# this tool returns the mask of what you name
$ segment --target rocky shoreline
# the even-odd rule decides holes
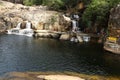
[[[66,75],[64,74],[65,75],[59,74],[55,74],[57,75],[53,74],[49,75],[51,74],[48,75],[42,74],[37,73],[39,74],[34,73],[30,73],[24,72],[25,73],[19,72],[13,72],[11,73],[5,74],[4,76],[0,78],[0,80],[85,80],[85,79],[75,76]]]
[[[98,75],[92,75],[82,74],[71,72],[9,72],[11,73],[7,73],[1,76],[0,75],[0,80],[119,80],[120,79],[119,75],[118,77],[116,76],[117,77],[113,76],[104,76],[100,75],[102,76]]]

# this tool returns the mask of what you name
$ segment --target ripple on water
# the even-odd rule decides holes
[[[118,70],[118,72],[114,72],[115,68],[118,67],[120,67],[116,65],[120,63],[114,63],[115,67],[111,69],[110,65],[106,65],[106,64],[110,64],[112,65],[114,61],[110,61],[113,57],[114,56],[110,56],[111,58],[109,59],[107,58],[108,56],[105,56],[105,54],[102,49],[102,46],[99,44],[77,44],[66,41],[62,41],[50,39],[36,39],[28,37],[23,36],[9,35],[4,35],[0,36],[0,74],[13,71],[62,71],[60,72],[68,71],[81,73],[92,74],[98,74],[105,75],[109,74],[113,72],[113,74],[116,73],[120,73]],[[108,62],[110,63],[107,63]],[[110,70],[112,71],[109,71]]]

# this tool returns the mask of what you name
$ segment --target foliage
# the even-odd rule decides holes
[[[29,6],[34,5],[42,5],[40,4],[48,6],[51,10],[52,9],[57,10],[63,8],[61,9],[65,9],[70,10],[70,9],[75,7],[78,3],[82,1],[83,2],[86,4],[87,4],[92,0],[23,0],[23,2],[24,4]]]
[[[58,9],[62,6],[63,6],[63,1],[61,0],[24,0],[23,2],[24,4],[29,6],[34,5],[42,5],[40,4],[45,5],[46,5],[51,9],[57,10]]]
[[[58,10],[62,5],[63,7],[63,3],[62,0],[44,0],[42,4],[45,5],[46,5],[51,9]]]
[[[85,22],[85,26],[88,27],[96,26],[96,25],[98,26],[107,27],[108,24],[109,14],[110,9],[116,5],[120,2],[120,0],[23,0],[25,5],[45,5],[49,7],[49,9],[57,10],[62,9],[66,9],[68,11],[72,11],[70,10],[75,9],[75,7],[80,1],[81,3],[81,1],[85,4],[86,8],[84,12],[82,18],[84,24]]]
[[[109,17],[109,13],[110,9],[120,2],[120,0],[92,0],[92,1],[88,6],[85,11],[82,18],[84,23],[85,23],[87,27],[91,27],[96,25],[97,23],[98,26],[107,27]]]
[[[72,10],[70,9],[75,9],[75,8],[77,5],[78,4],[81,2],[83,2],[85,4],[89,4],[91,0],[62,0],[64,4],[64,8],[68,11]]]
[[[71,8],[75,5],[78,0],[62,0],[64,3],[64,7],[65,5],[66,9],[70,9]]]
[[[28,6],[30,6],[34,4],[35,2],[35,0],[24,0],[23,3],[24,4]]]

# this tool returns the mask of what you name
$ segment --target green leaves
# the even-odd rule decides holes
[[[23,4],[28,5],[26,6],[30,6],[34,5],[36,0],[23,0]]]
[[[58,10],[62,5],[63,7],[64,2],[63,4],[62,0],[44,0],[42,4],[45,5],[46,5],[50,8],[56,10]]]
[[[65,4],[64,3],[62,0],[24,0],[23,3],[28,6],[35,5],[46,5],[51,9],[57,10],[58,9]]]
[[[109,18],[109,13],[110,9],[116,5],[120,2],[120,0],[92,0],[92,1],[88,6],[84,13],[82,18],[84,23],[86,23],[87,28],[88,27],[91,27],[95,25],[96,22],[100,27],[102,24],[102,27],[107,27],[105,26],[109,23],[107,23]]]

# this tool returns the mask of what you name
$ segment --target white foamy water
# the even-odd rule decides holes
[[[19,35],[23,35],[27,36],[32,37],[34,33],[33,29],[31,29],[31,23],[30,22],[26,22],[26,28],[24,29],[19,28],[21,27],[21,23],[17,23],[19,24],[15,27],[17,28],[13,28],[9,30],[7,30],[7,34],[12,34]]]

